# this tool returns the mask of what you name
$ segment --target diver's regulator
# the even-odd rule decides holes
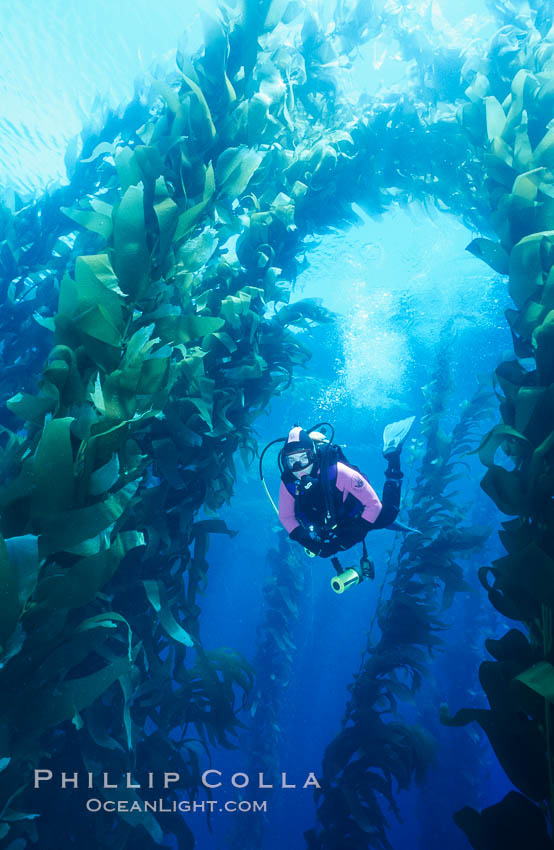
[[[337,573],[331,580],[331,587],[337,594],[341,594],[346,590],[358,585],[365,578],[374,578],[375,574],[375,570],[373,562],[367,557],[363,557],[360,561],[360,565],[343,570],[337,557],[331,559]]]

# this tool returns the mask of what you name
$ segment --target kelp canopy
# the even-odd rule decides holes
[[[287,306],[308,234],[354,221],[353,201],[375,214],[398,199],[428,198],[500,240],[475,240],[469,248],[509,279],[514,356],[497,370],[503,420],[480,449],[489,470],[482,485],[501,510],[512,516],[501,537],[508,554],[482,574],[492,605],[525,625],[492,646],[497,661],[484,664],[482,678],[492,711],[457,717],[481,722],[511,780],[527,797],[505,798],[501,818],[516,817],[532,835],[545,835],[537,803],[552,798],[550,699],[552,695],[552,411],[553,355],[552,252],[554,39],[547,10],[519,17],[509,4],[494,4],[504,24],[481,60],[457,61],[450,75],[440,73],[452,52],[417,38],[418,71],[407,90],[353,106],[343,94],[339,77],[361,44],[388,29],[411,57],[417,28],[409,6],[403,17],[365,2],[339,4],[320,18],[300,1],[265,0],[205,16],[205,47],[191,59],[179,53],[176,71],[86,139],[69,186],[26,207],[3,208],[0,226],[5,332],[3,391],[9,413],[4,415],[1,464],[0,647],[0,837],[58,846],[46,813],[34,820],[27,786],[33,767],[70,757],[73,765],[122,773],[139,763],[177,769],[192,797],[198,790],[200,760],[208,744],[229,746],[237,728],[237,694],[251,691],[251,670],[233,651],[204,652],[198,628],[198,593],[206,582],[208,535],[231,532],[218,520],[196,520],[200,507],[215,511],[231,496],[235,454],[252,455],[254,418],[309,355],[292,326],[329,319],[323,307],[310,301]],[[490,813],[464,812],[459,819],[476,848],[497,848]],[[127,845],[134,820],[95,821],[97,846]],[[162,843],[161,827],[151,814],[140,822],[142,847]],[[184,848],[194,841],[180,816],[166,821]],[[515,460],[512,470],[494,462],[500,445]],[[21,370],[33,368],[38,381],[21,389]],[[29,350],[26,334],[37,336],[36,350]],[[514,757],[523,734],[530,745]],[[83,825],[71,822],[73,841]]]

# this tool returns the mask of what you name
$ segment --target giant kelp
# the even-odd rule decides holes
[[[179,768],[192,795],[198,786],[198,743],[190,740],[190,723],[203,740],[227,745],[234,728],[233,683],[250,690],[249,670],[231,653],[205,654],[199,640],[197,595],[206,581],[208,536],[228,529],[195,521],[201,504],[215,511],[231,494],[234,452],[253,450],[252,420],[268,399],[286,385],[294,367],[309,356],[290,325],[327,317],[317,305],[302,303],[267,313],[267,305],[285,303],[303,259],[305,234],[354,221],[353,199],[372,212],[381,212],[397,198],[433,197],[442,207],[483,223],[486,209],[480,185],[481,163],[448,104],[437,108],[429,88],[376,100],[360,112],[342,98],[336,67],[385,23],[365,4],[339,4],[331,31],[300,4],[263,2],[206,21],[206,47],[192,60],[179,53],[175,76],[158,82],[119,119],[111,118],[97,137],[87,137],[70,188],[4,218],[1,260],[12,284],[7,298],[28,316],[27,294],[36,283],[38,323],[55,338],[37,389],[27,385],[9,401],[10,413],[26,423],[3,432],[2,549],[2,686],[12,701],[4,705],[0,782],[4,818],[14,836],[37,822],[15,821],[13,794],[44,755],[61,758],[69,749],[89,765],[100,750],[105,767],[131,767],[135,751],[144,763],[170,763]],[[114,833],[102,828],[97,842],[129,841],[129,827],[120,820]],[[1,318],[12,335],[14,356],[21,350],[10,311]],[[464,110],[467,127],[475,116],[473,142],[482,130],[484,116]],[[159,827],[152,818],[143,822],[152,842],[160,840]],[[181,824],[172,823],[186,847],[192,840]],[[55,837],[39,825],[42,847]],[[146,723],[155,725],[155,734],[143,735]],[[68,221],[60,225],[60,206]]]
[[[500,364],[496,371],[502,421],[485,438],[479,452],[488,469],[481,486],[503,513],[516,518],[504,521],[500,539],[507,553],[479,573],[492,605],[503,615],[522,624],[523,629],[510,629],[501,640],[489,640],[486,646],[495,660],[482,663],[479,676],[491,708],[460,710],[453,719],[444,712],[444,722],[456,725],[476,720],[485,731],[509,779],[528,799],[511,792],[502,802],[479,813],[467,807],[455,818],[474,846],[490,850],[518,841],[536,847],[550,846],[543,814],[536,804],[549,806],[551,821],[554,796],[551,711],[552,637],[553,513],[552,443],[553,321],[552,283],[554,279],[553,229],[553,132],[551,127],[554,69],[554,40],[541,19],[542,37],[529,20],[521,18],[500,30],[485,61],[476,70],[467,91],[470,99],[461,107],[460,120],[474,141],[477,155],[483,158],[492,213],[490,217],[499,241],[476,239],[468,248],[502,274],[509,275],[509,290],[514,306],[505,312],[514,341],[514,357]]]
[[[194,521],[201,504],[215,510],[231,495],[234,451],[252,449],[251,424],[257,410],[289,379],[293,366],[309,356],[288,325],[327,316],[316,304],[299,303],[264,321],[265,304],[283,294],[277,283],[282,270],[270,265],[270,257],[293,275],[295,237],[290,217],[294,208],[280,197],[263,211],[254,195],[233,215],[233,199],[242,196],[264,157],[222,127],[227,114],[209,106],[198,82],[210,62],[207,52],[175,88],[159,84],[167,106],[155,108],[140,131],[97,144],[85,161],[97,163],[85,203],[62,209],[66,216],[96,235],[88,254],[71,253],[62,276],[56,315],[39,319],[55,336],[37,392],[18,393],[7,403],[12,414],[26,421],[24,431],[5,432],[2,494],[2,670],[2,762],[3,834],[21,831],[26,819],[11,808],[15,791],[21,808],[25,780],[44,754],[62,759],[72,738],[72,767],[112,769],[116,775],[138,763],[177,768],[191,796],[199,787],[198,746],[190,737],[192,727],[203,741],[230,746],[228,735],[236,730],[234,685],[250,691],[250,670],[231,651],[204,653],[198,631],[197,593],[205,581],[208,534],[229,531],[220,521]],[[130,829],[123,819],[111,831],[97,821],[98,841],[126,843]],[[132,819],[158,844],[163,835],[153,816]],[[243,267],[225,243],[242,235]],[[181,818],[171,824],[186,847],[192,841]],[[71,719],[76,730],[61,738],[49,731]],[[57,839],[45,828],[39,827],[41,846]],[[187,668],[186,657],[193,649],[197,660]]]
[[[459,421],[448,435],[442,426],[449,389],[448,355],[453,322],[449,321],[443,330],[438,348],[437,368],[425,390],[426,401],[421,423],[422,454],[408,512],[408,523],[422,533],[406,535],[392,569],[393,577],[386,600],[380,601],[377,614],[380,637],[374,643],[370,627],[366,654],[354,679],[341,731],[325,750],[321,788],[316,792],[318,827],[305,834],[308,848],[378,848],[392,850],[387,834],[389,824],[382,803],[400,817],[395,797],[398,789],[408,789],[414,780],[420,784],[434,755],[433,737],[421,724],[407,723],[402,717],[402,703],[412,703],[428,669],[430,657],[441,643],[440,632],[445,626],[440,614],[450,607],[456,593],[470,589],[458,560],[481,548],[489,533],[486,528],[462,524],[470,506],[459,499],[455,490],[464,455],[476,440],[480,421],[487,413],[487,394],[481,389],[462,408]]]
[[[14,790],[25,808],[24,782],[44,754],[62,764],[71,739],[73,766],[113,768],[117,774],[138,762],[178,767],[192,796],[198,787],[198,749],[188,730],[192,723],[201,739],[226,745],[235,727],[233,682],[249,690],[248,670],[230,653],[204,654],[198,632],[196,595],[205,580],[207,535],[228,530],[219,523],[193,522],[200,504],[216,510],[231,493],[234,450],[251,450],[251,422],[258,408],[289,379],[293,366],[308,356],[288,325],[326,316],[316,305],[298,303],[265,320],[265,304],[288,299],[286,281],[295,275],[302,233],[294,221],[304,201],[307,220],[322,216],[329,174],[348,162],[349,134],[311,132],[311,144],[298,145],[298,125],[290,121],[293,85],[283,91],[282,79],[299,50],[281,51],[282,72],[264,56],[240,66],[238,56],[250,46],[249,37],[269,28],[265,16],[253,23],[246,14],[232,30],[211,20],[205,51],[192,64],[180,55],[177,81],[155,83],[149,113],[141,106],[126,113],[127,124],[109,121],[100,138],[87,139],[71,186],[45,203],[19,211],[5,222],[4,256],[14,303],[26,303],[29,291],[46,277],[60,288],[56,305],[44,286],[36,293],[37,322],[55,337],[37,390],[20,392],[8,401],[10,414],[25,421],[24,431],[6,430],[3,455],[2,530],[7,543],[2,558],[2,683],[4,691],[2,783],[4,834],[38,828],[12,808]],[[130,825],[119,819],[112,831],[97,819],[98,841],[128,841]],[[160,825],[150,816],[139,820],[153,842],[161,840]],[[312,112],[325,101],[317,86],[302,96]],[[85,230],[64,229],[53,211],[57,201],[66,217]],[[39,247],[20,249],[17,234],[31,221],[35,227],[24,235]],[[38,829],[42,845],[55,838],[42,816]],[[181,821],[171,823],[186,846],[192,840]],[[298,87],[317,77],[316,61],[306,75],[299,74]],[[184,662],[193,646],[198,657],[192,668]],[[71,719],[73,724],[61,738],[54,730]],[[42,263],[50,249],[55,258],[51,269]]]

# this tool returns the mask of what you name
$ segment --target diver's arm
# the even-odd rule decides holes
[[[374,528],[373,524],[368,522],[361,517],[358,517],[347,526],[342,526],[338,532],[337,537],[337,551],[349,549],[353,546],[363,541],[367,533]]]
[[[382,509],[382,505],[376,493],[367,481],[359,472],[338,461],[337,468],[336,486],[343,494],[343,502],[349,494],[356,498],[364,507],[360,517],[368,524],[368,530],[378,517]]]
[[[321,554],[324,545],[318,540],[313,539],[308,532],[303,526],[299,525],[289,534],[289,538],[297,542],[306,549],[316,555]]]
[[[279,494],[279,518],[283,526],[289,533],[289,538],[298,543],[316,555],[320,553],[322,543],[313,539],[308,532],[297,520],[294,512],[295,504],[294,498],[289,492],[283,483],[281,483]]]
[[[281,523],[289,534],[297,528],[301,526],[295,516],[295,502],[294,498],[289,492],[283,482],[281,482],[279,493],[279,501],[278,505],[279,519]]]

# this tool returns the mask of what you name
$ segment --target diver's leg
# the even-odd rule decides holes
[[[385,473],[385,481],[382,498],[382,509],[374,524],[374,528],[385,528],[391,525],[396,519],[398,515],[400,506],[401,490],[403,475],[400,465],[400,451],[396,451],[387,453],[387,458],[388,464]]]
[[[383,453],[388,463],[385,473],[386,480],[384,486],[382,498],[382,509],[373,527],[380,528],[385,528],[394,523],[398,515],[400,506],[401,488],[403,476],[400,466],[400,455],[402,447],[416,418],[412,416],[406,419],[391,423],[385,427],[383,434]]]

